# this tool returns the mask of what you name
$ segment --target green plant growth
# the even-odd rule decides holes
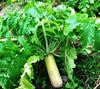
[[[66,2],[67,6],[69,6],[75,8],[75,10],[82,13],[86,13],[90,15],[88,16],[96,16],[94,15],[100,16],[99,10],[100,6],[100,0],[69,0]]]
[[[60,87],[62,84],[62,80],[58,69],[54,58],[55,57],[61,60],[63,60],[64,68],[70,80],[73,80],[73,70],[76,66],[75,62],[74,62],[77,58],[77,54],[86,52],[88,55],[92,51],[100,52],[99,45],[100,41],[96,39],[98,38],[99,40],[100,36],[99,28],[100,26],[100,20],[95,18],[96,17],[88,17],[88,14],[75,13],[75,10],[72,8],[68,8],[64,5],[60,5],[56,7],[52,7],[52,3],[51,5],[46,3],[41,3],[37,2],[39,3],[30,3],[26,5],[25,9],[21,12],[14,11],[14,12],[8,14],[7,16],[0,18],[0,63],[2,64],[0,70],[1,79],[0,82],[0,86],[5,89],[9,89],[17,87],[19,89],[27,88],[28,89],[34,89],[35,87],[33,83],[32,85],[32,80],[35,79],[34,76],[34,68],[32,65],[39,61],[45,61],[49,77],[51,82],[54,87]],[[76,86],[73,87],[77,87],[75,83],[71,83]],[[68,84],[65,86],[68,87]],[[19,83],[19,87],[18,87],[18,83]],[[53,8],[48,8],[51,7]]]

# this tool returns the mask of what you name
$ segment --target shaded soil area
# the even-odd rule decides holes
[[[34,78],[32,82],[34,82],[31,84],[35,85],[36,89],[66,89],[65,86],[65,84],[69,82],[69,80],[67,76],[60,72],[62,71],[59,70],[62,78],[63,83],[62,87],[58,88],[53,87],[50,81],[47,71],[44,61],[40,61],[39,63],[33,64],[34,74],[34,76],[35,80]],[[58,67],[59,68],[59,64]],[[41,68],[43,69],[40,69]]]
[[[8,5],[5,3],[3,7],[2,5],[2,8],[0,10],[0,17],[2,17],[6,15],[6,13],[11,12],[9,11],[13,11],[17,9],[17,10],[20,9],[20,6],[15,5],[17,4]]]
[[[49,79],[49,76],[47,79],[49,80],[46,81],[47,85],[45,88],[42,88],[41,89],[66,89],[65,86],[65,85],[68,81],[68,78],[64,75],[60,76],[62,77],[63,84],[62,87],[58,88],[53,87]],[[36,89],[40,89],[39,85],[38,87],[37,85],[36,88]]]

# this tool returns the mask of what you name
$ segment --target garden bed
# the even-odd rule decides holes
[[[0,11],[0,25],[0,86],[4,89],[36,89],[91,89],[99,89],[100,87],[100,31],[100,20],[98,7],[99,9],[100,7],[98,3],[100,3],[98,0],[93,2],[87,1],[89,2],[81,1],[75,1],[73,0],[69,1],[63,0],[59,1],[55,0],[56,1],[49,0],[51,1],[45,0],[41,1],[37,0],[39,1],[29,2],[24,2],[27,3],[25,7],[24,8],[15,3],[8,5],[7,3]]]

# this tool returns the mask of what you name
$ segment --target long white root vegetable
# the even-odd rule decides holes
[[[53,86],[54,87],[56,88],[61,87],[62,83],[61,75],[60,74],[58,69],[53,55],[51,54],[49,54],[49,55],[45,57],[45,62],[47,70],[51,83]]]

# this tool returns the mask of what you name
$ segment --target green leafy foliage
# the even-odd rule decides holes
[[[34,4],[30,3],[26,5],[24,11],[27,15],[27,12],[29,14],[33,17],[38,18],[42,18],[43,15],[42,14],[36,7]],[[34,12],[35,12],[35,13],[34,14]]]
[[[99,65],[99,58],[100,58],[98,53],[91,53],[93,54],[86,56],[88,55],[79,54],[78,57],[80,59],[76,60],[76,64],[77,66],[74,72],[74,79],[73,77],[74,82],[79,83],[77,84],[81,87],[83,87],[83,89],[84,89],[89,85],[87,84],[91,85],[88,87],[91,89],[95,87],[94,81],[95,82],[94,80],[98,81],[95,79],[98,79],[98,75],[100,71],[99,70],[99,66],[96,65]],[[86,82],[87,79],[89,79],[87,83]],[[80,76],[83,75],[85,76]]]
[[[100,47],[99,48],[100,41],[99,43],[100,34],[100,30],[99,32],[100,26],[100,21],[95,17],[88,17],[92,15],[77,13],[73,8],[63,5],[59,5],[55,7],[54,8],[52,4],[42,3],[36,2],[38,3],[33,2],[35,3],[28,3],[23,11],[19,12],[15,11],[8,14],[4,17],[0,18],[0,86],[5,89],[12,89],[16,87],[19,89],[24,89],[22,88],[29,89],[35,89],[34,85],[30,84],[32,83],[32,79],[34,79],[34,70],[32,64],[36,65],[35,64],[37,61],[42,60],[49,54],[53,54],[54,56],[61,57],[58,59],[63,59],[64,68],[67,74],[68,74],[68,77],[71,81],[73,78],[73,69],[77,66],[75,63],[77,56],[78,53],[87,54],[87,56],[89,52],[88,52],[90,45],[93,52],[94,51],[99,51]],[[96,4],[93,2],[89,3],[91,2],[84,0],[78,3],[79,7],[79,9],[83,8],[84,10],[83,5],[81,8],[80,6],[83,2],[85,3]],[[78,85],[74,83],[70,84],[66,84],[66,88],[70,87],[71,85],[75,85],[74,88]],[[79,1],[72,0],[67,3],[71,2],[75,2],[75,4]],[[18,87],[18,82],[20,79],[20,86]],[[94,8],[97,12],[96,8],[100,7],[98,6]],[[70,4],[73,5],[73,3],[68,4],[70,5]],[[90,6],[89,10],[92,8]],[[22,75],[21,72],[21,68],[22,70]],[[48,7],[50,6],[51,8]]]
[[[96,50],[100,50],[100,45],[99,47],[100,43],[100,39],[99,41],[100,37],[100,30],[98,30],[98,31],[95,38],[95,48]]]
[[[76,55],[76,51],[72,48],[67,51],[65,51],[65,69],[68,74],[68,76],[71,80],[72,79],[73,73],[73,68],[77,67],[76,66],[74,62],[74,60],[78,57]]]
[[[77,33],[78,31],[78,35],[77,35],[80,39],[80,41],[82,45],[82,46],[86,46],[93,42],[96,31],[95,18],[90,17],[92,18],[88,18],[88,15],[84,14],[80,14],[78,13],[76,14],[75,14],[71,16],[68,16],[70,17],[66,20],[66,24],[64,30],[64,34],[67,35],[73,31],[76,32],[74,31],[75,29]],[[75,35],[74,33],[73,35]],[[82,18],[84,19],[81,19]]]
[[[21,86],[18,87],[18,89],[35,89],[35,87],[30,83],[29,82],[27,79],[23,78],[21,80]]]
[[[82,13],[86,13],[90,15],[88,16],[94,16],[98,14],[99,15],[100,1],[98,0],[67,0],[69,1],[65,4],[69,7],[69,6],[75,8],[75,10]]]
[[[19,85],[18,89],[24,89],[22,88],[29,89],[35,89],[35,85],[34,87],[30,82],[33,78],[34,79],[33,75],[34,76],[33,68],[31,64],[33,63],[37,63],[35,62],[39,61],[39,57],[37,56],[33,56],[29,57],[29,59],[27,60],[27,64],[26,62],[23,69],[24,70],[23,74],[21,76],[20,83],[20,87]],[[28,78],[29,76],[29,80]]]
[[[12,87],[13,89],[13,86],[17,86],[16,83],[19,79],[21,72],[20,73],[20,68],[23,67],[23,66],[26,61],[26,60],[23,55],[22,57],[17,53],[19,53],[18,50],[19,49],[15,47],[17,47],[15,43],[11,42],[11,40],[7,40],[4,44],[4,42],[0,42],[0,46],[1,44],[0,49],[0,75],[1,75],[0,79],[1,77],[0,82],[0,86],[1,84],[3,88],[6,89],[10,89]],[[5,81],[5,84],[2,82]]]
[[[68,88],[77,88],[78,86],[78,84],[73,81],[70,83],[66,83],[65,87]],[[82,89],[81,87],[80,89]]]

